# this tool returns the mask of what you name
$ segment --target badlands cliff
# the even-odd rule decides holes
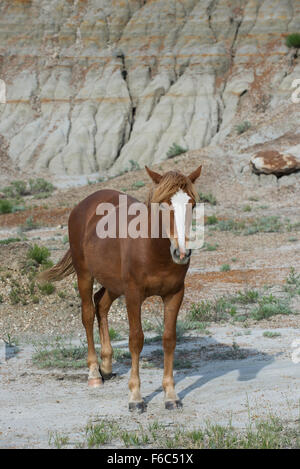
[[[300,77],[300,60],[296,51],[285,47],[285,37],[292,32],[300,32],[300,0],[37,0],[2,0],[0,4],[0,78],[6,82],[7,102],[0,105],[0,134],[1,158],[7,165],[38,173],[46,170],[53,174],[86,174],[94,172],[116,174],[133,166],[159,162],[166,158],[167,151],[174,142],[190,150],[206,147],[219,149],[234,132],[235,125],[248,119],[252,125],[248,139],[244,136],[239,149],[275,140],[297,131],[300,113],[300,104],[290,104],[292,81]]]

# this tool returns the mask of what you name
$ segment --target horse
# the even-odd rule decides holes
[[[146,404],[141,395],[140,388],[139,359],[144,343],[144,337],[141,319],[141,306],[146,298],[155,295],[162,297],[164,308],[164,327],[163,340],[164,358],[163,387],[165,399],[165,408],[170,410],[182,407],[182,403],[176,394],[173,375],[173,363],[176,344],[176,327],[177,317],[184,295],[184,281],[190,262],[191,250],[187,248],[188,239],[185,228],[188,222],[185,213],[185,205],[190,202],[194,208],[199,197],[194,185],[201,173],[201,165],[187,177],[179,171],[169,171],[164,174],[160,174],[146,167],[145,168],[153,183],[146,206],[148,236],[133,237],[120,236],[120,232],[123,228],[118,216],[121,209],[120,196],[124,198],[130,212],[130,207],[139,201],[133,197],[115,190],[107,189],[100,190],[88,196],[73,209],[69,217],[68,225],[70,248],[56,265],[40,274],[40,281],[58,281],[73,273],[77,275],[79,293],[81,298],[82,320],[86,332],[88,348],[87,364],[89,370],[88,387],[100,387],[108,379],[112,377],[112,362],[113,350],[110,341],[108,323],[108,312],[113,302],[120,296],[125,296],[129,325],[129,348],[131,355],[131,371],[128,385],[129,389],[129,410],[141,412],[146,411]],[[116,236],[99,237],[97,233],[97,224],[104,219],[98,208],[101,204],[113,206],[116,217]],[[97,318],[101,343],[101,361],[100,365],[95,351],[93,329],[95,314]],[[152,238],[149,234],[154,223],[151,216],[151,206],[159,207],[158,227],[158,236]],[[93,296],[93,287],[94,279],[102,286]],[[169,217],[169,224],[165,223],[164,215],[167,210]],[[127,224],[133,219],[131,215]]]

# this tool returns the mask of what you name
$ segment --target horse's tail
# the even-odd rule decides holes
[[[38,280],[45,281],[59,281],[75,272],[75,269],[72,261],[71,250],[69,249],[58,263],[49,269],[42,272],[38,275]]]

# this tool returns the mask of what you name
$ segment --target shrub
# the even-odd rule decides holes
[[[43,284],[38,286],[40,290],[43,295],[51,295],[55,290],[55,286],[51,283],[45,283]]]
[[[251,123],[249,121],[245,121],[235,126],[235,129],[238,134],[239,135],[245,132],[251,128]]]
[[[34,246],[30,248],[27,254],[27,257],[35,261],[39,264],[43,264],[47,262],[50,255],[50,251],[45,247],[43,246],[39,247],[39,246],[35,244]]]
[[[13,203],[10,201],[6,199],[0,199],[0,214],[5,214],[14,212],[13,211]]]
[[[298,33],[293,33],[286,37],[286,43],[287,47],[292,48],[290,47],[300,48],[300,34]]]
[[[214,215],[210,215],[212,216],[208,216],[206,222],[207,225],[214,225],[218,223],[218,220],[216,216]]]
[[[55,187],[50,183],[42,178],[37,178],[36,180],[30,179],[29,181],[30,193],[33,194],[46,193],[50,193],[54,191]]]
[[[172,158],[183,153],[187,152],[187,149],[184,148],[174,142],[171,146],[167,152],[167,156],[168,158]]]
[[[216,205],[217,203],[217,201],[215,197],[211,193],[207,194],[206,194],[199,192],[200,203],[201,202],[206,202],[212,205]]]

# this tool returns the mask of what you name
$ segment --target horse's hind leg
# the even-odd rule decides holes
[[[95,310],[94,305],[92,299],[93,283],[93,279],[88,273],[82,274],[81,272],[78,276],[78,287],[82,302],[82,321],[85,328],[86,332],[88,347],[88,355],[87,362],[89,370],[88,383],[89,387],[98,387],[102,385],[102,380],[99,371],[99,364],[96,353],[95,348],[94,342],[93,329],[95,314]]]
[[[98,321],[99,326],[99,330],[101,345],[101,358],[100,371],[102,376],[104,380],[110,379],[112,376],[112,362],[113,350],[111,344],[109,335],[108,318],[107,318],[110,307],[112,303],[117,297],[103,287],[95,293],[94,297],[95,309]]]

